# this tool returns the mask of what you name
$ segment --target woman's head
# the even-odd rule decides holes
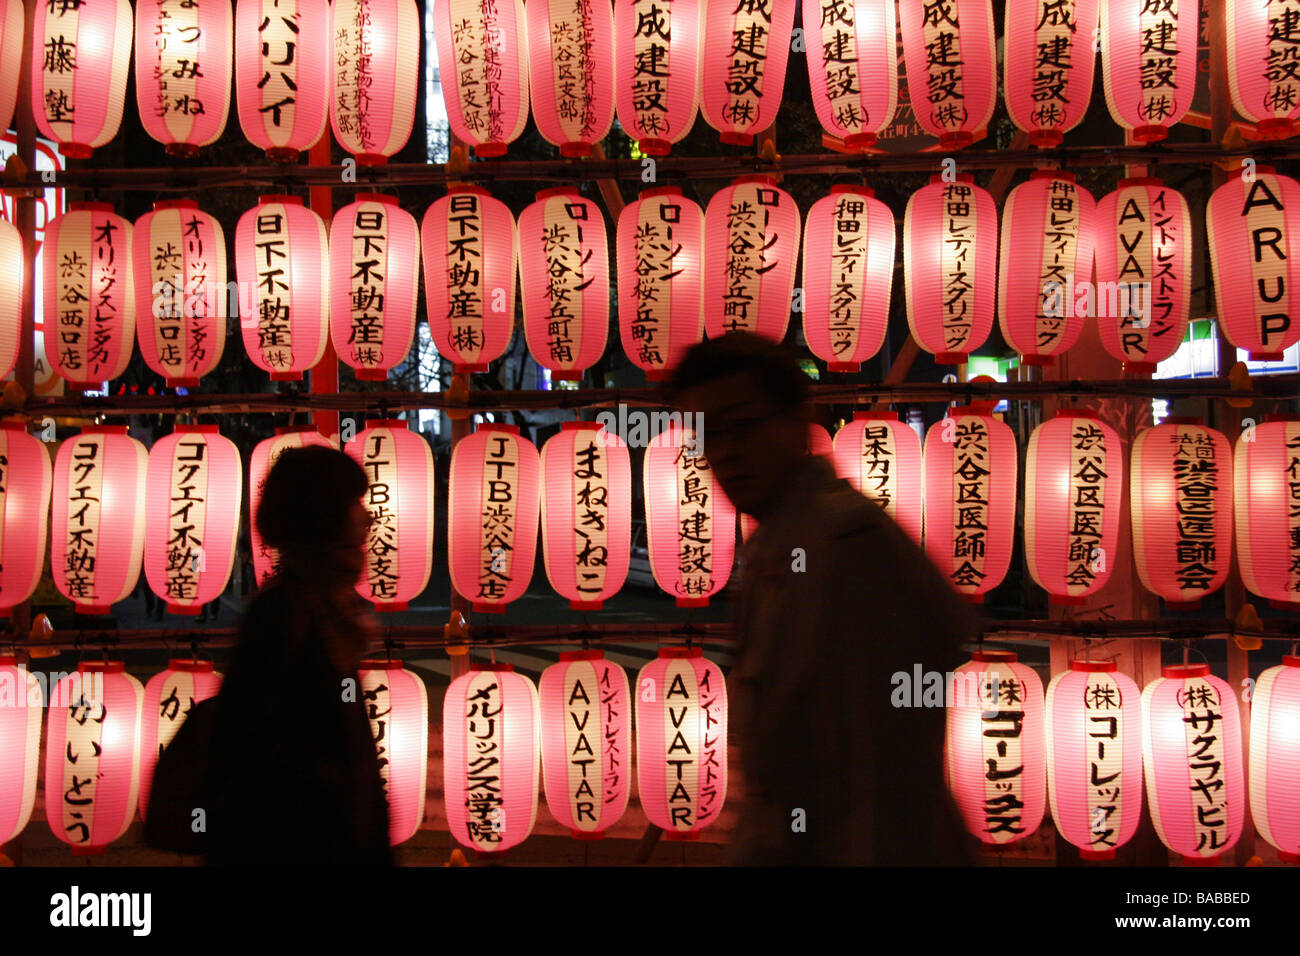
[[[365,472],[352,458],[332,448],[315,445],[289,449],[281,454],[267,476],[255,520],[264,544],[280,552],[282,563],[299,564],[305,561],[324,572],[331,568],[352,577],[348,584],[353,584],[364,568],[363,552],[369,515],[361,500],[369,487]]]

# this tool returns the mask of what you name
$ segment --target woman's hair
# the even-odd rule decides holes
[[[288,449],[281,454],[267,476],[255,520],[258,531],[266,545],[280,551],[311,549],[337,544],[346,532],[353,507],[367,491],[368,481],[364,470],[349,456],[332,448],[314,445]]]

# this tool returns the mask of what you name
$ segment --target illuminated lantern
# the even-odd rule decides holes
[[[922,505],[924,481],[921,440],[914,429],[898,420],[898,413],[857,411],[853,419],[835,434],[833,458],[837,475],[849,481],[856,490],[879,505],[919,546],[922,535]]]
[[[442,82],[446,109],[451,131],[457,138],[473,146],[478,157],[500,157],[525,128],[529,112],[528,42],[523,0],[434,0],[433,16],[438,62],[443,65]]]
[[[916,119],[926,133],[939,137],[942,148],[961,148],[971,144],[988,126],[997,100],[997,80],[994,22],[991,0],[948,0],[940,5],[906,2],[900,3],[899,14],[907,79]]]
[[[1232,451],[1225,436],[1194,418],[1166,418],[1162,424],[1137,433],[1130,450],[1130,497],[1133,547],[1136,566],[1143,586],[1164,599],[1169,608],[1195,609],[1202,598],[1221,588],[1230,570],[1233,541],[1233,480]]]
[[[582,197],[571,186],[539,191],[534,202],[525,208],[519,218],[519,268],[524,307],[524,331],[529,350],[536,363],[551,370],[553,381],[581,381],[583,371],[601,359],[607,344],[609,320],[609,267],[606,228],[600,205]]]
[[[270,470],[283,452],[287,449],[313,445],[336,447],[332,441],[321,434],[314,425],[276,427],[274,437],[263,440],[254,449],[250,459],[249,476],[249,508],[248,523],[255,580],[259,587],[279,569],[279,552],[263,543],[257,526],[256,517],[266,480]]]
[[[19,835],[28,824],[34,804],[39,761],[40,727],[44,703],[41,682],[11,655],[0,655],[0,687],[4,687],[10,698],[0,709],[0,845],[7,843]]]
[[[113,604],[131,595],[139,578],[145,534],[147,452],[142,444],[127,434],[127,426],[85,426],[77,437],[63,441],[58,450],[54,467],[51,530],[51,567],[56,587],[83,614],[106,614]]]
[[[1048,789],[1052,818],[1060,834],[1077,849],[1084,860],[1113,859],[1116,849],[1132,839],[1141,817],[1143,784],[1140,691],[1132,679],[1117,670],[1115,662],[1070,661],[1069,669],[1054,676],[1046,690],[1046,729]]]
[[[518,426],[484,422],[471,434],[454,443],[449,478],[448,552],[452,584],[458,593],[472,602],[474,611],[499,613],[526,591],[533,573],[539,518],[540,459],[535,445],[520,436]]]
[[[829,195],[814,203],[808,213],[803,240],[804,336],[812,353],[828,363],[830,372],[858,372],[862,363],[874,356],[883,344],[888,323],[894,268],[895,224],[892,212],[869,188],[835,184]]]
[[[803,28],[808,35],[806,54],[812,100],[823,129],[850,148],[874,146],[878,135],[892,123],[898,103],[896,4],[890,0],[855,0],[850,4],[820,0],[802,0]]]
[[[424,818],[427,781],[428,747],[428,695],[423,679],[417,674],[404,668],[400,661],[366,660],[359,665],[361,690],[379,760],[381,777],[388,806],[390,844],[395,846],[413,838]]]
[[[613,14],[609,0],[530,0],[526,6],[529,36],[532,113],[539,132],[566,157],[583,157],[592,154],[592,145],[606,138],[614,117]]]
[[[153,139],[164,144],[168,155],[189,159],[221,137],[228,118],[233,65],[233,14],[230,0],[156,0],[136,3],[135,28],[135,93],[141,124]]]
[[[1269,415],[1262,424],[1248,426],[1237,440],[1234,457],[1234,483],[1237,557],[1242,581],[1248,590],[1284,610],[1300,611],[1300,513],[1295,504],[1295,477],[1300,474],[1300,415]]]
[[[214,370],[222,358],[226,336],[227,294],[227,268],[225,235],[217,219],[199,210],[195,200],[162,200],[136,222],[133,230],[132,251],[136,297],[136,328],[140,349],[148,367],[165,378],[168,387],[198,387],[200,378]]]
[[[36,5],[31,48],[31,107],[40,134],[58,143],[60,153],[67,158],[85,159],[114,138],[120,127],[125,99],[133,29],[131,4],[126,0],[54,0]]]
[[[28,433],[26,423],[21,420],[0,420],[0,617],[7,617],[14,607],[30,598],[42,576],[52,487],[52,468],[49,454],[44,444]]]
[[[151,793],[153,776],[162,753],[170,744],[196,704],[216,696],[220,688],[222,676],[216,672],[212,661],[195,659],[174,659],[169,661],[167,668],[153,677],[145,684],[142,714],[139,792],[140,818],[146,818]]]
[[[568,599],[572,610],[597,610],[623,586],[629,569],[631,517],[631,466],[627,446],[617,434],[608,433],[600,422],[562,421],[561,430],[546,441],[540,453],[542,549],[547,577],[555,591]]]
[[[1047,169],[1034,171],[1031,179],[1015,187],[1007,198],[1002,216],[999,275],[999,318],[1004,340],[1021,354],[1022,365],[1046,365],[1077,342],[1089,310],[1086,293],[1090,288],[1094,260],[1095,202],[1090,193],[1075,183],[1073,173]],[[1085,293],[1076,303],[1076,285]]]
[[[1243,775],[1241,729],[1236,696],[1230,685],[1211,674],[1208,663],[1163,666],[1161,676],[1148,684],[1142,694],[1143,741],[1146,788],[1151,820],[1164,846],[1181,855],[1185,864],[1214,864],[1214,858],[1232,848],[1241,835],[1246,797]]]
[[[423,29],[415,0],[332,0],[333,67],[330,119],[335,139],[362,165],[380,165],[406,146],[413,128],[419,72],[420,39]]]
[[[702,0],[704,41],[701,69],[701,112],[709,125],[720,132],[722,143],[751,145],[755,134],[772,127],[781,104],[796,5],[793,1],[774,4],[717,0]]]
[[[937,176],[909,198],[905,214],[903,240],[905,296],[909,326],[914,340],[940,364],[966,364],[969,354],[986,342],[994,321],[998,248],[998,211],[991,195],[965,173],[948,183]]]
[[[469,672],[453,680],[446,693],[443,714],[443,760],[445,805],[450,832],[460,844],[482,853],[502,853],[526,839],[534,827],[538,806],[540,731],[538,692],[530,678],[513,672],[512,664],[474,664]]]
[[[833,459],[833,442],[829,434],[824,427],[815,423],[808,423],[808,453],[812,455],[823,456],[829,459]],[[758,527],[759,523],[753,516],[745,513],[740,513],[740,521],[742,541],[748,541]]]
[[[1300,79],[1294,73],[1296,25],[1300,18],[1300,3],[1295,0],[1272,0],[1262,3],[1257,0],[1226,0],[1228,79],[1233,105],[1237,112],[1254,124],[1259,138],[1270,140],[1290,138],[1300,131]]]
[[[1091,410],[1067,408],[1034,429],[1030,436],[1025,465],[1024,547],[1027,564],[1033,579],[1049,593],[1051,604],[1078,604],[1108,582],[1115,560],[1124,477],[1123,458],[1119,436]]]
[[[1005,37],[1004,80],[1005,98],[1009,116],[1018,128],[1029,133],[1031,144],[1051,148],[1062,144],[1063,134],[1077,126],[1087,112],[1092,90],[1095,64],[1094,33],[1098,21],[1097,0],[1007,0],[1005,11]]]
[[[419,234],[414,218],[397,204],[393,196],[363,193],[335,214],[330,232],[330,326],[332,342],[339,357],[354,369],[358,381],[385,381],[389,370],[407,359],[415,335],[419,260]]]
[[[235,238],[236,274],[241,284],[255,288],[255,296],[240,295],[240,323],[245,347],[253,363],[269,373],[271,381],[298,381],[322,359],[329,334],[329,256],[325,225],[318,214],[304,206],[299,196],[262,196],[257,206],[245,212],[237,223]]]
[[[43,244],[43,305],[46,332],[55,345],[50,354],[52,368],[74,389],[94,389],[123,374],[131,358],[135,336],[135,294],[131,263],[132,225],[116,214],[108,203],[71,203],[70,210],[47,224]]]
[[[600,650],[560,651],[560,662],[546,667],[540,678],[540,705],[543,775],[547,804],[553,817],[577,839],[598,839],[623,816],[628,802],[631,776],[631,704],[626,673],[621,665],[608,661]]]
[[[0,129],[8,129],[11,125],[17,99],[24,30],[24,0],[0,0]],[[0,820],[0,832],[3,832],[3,822]]]
[[[1260,835],[1277,850],[1281,860],[1294,863],[1300,862],[1300,816],[1296,812],[1296,796],[1300,791],[1300,656],[1288,655],[1283,657],[1282,665],[1266,669],[1257,679],[1251,699],[1249,790],[1252,820]]]
[[[331,14],[328,0],[237,0],[235,28],[235,81],[238,115],[244,135],[254,146],[264,150],[273,162],[297,162],[300,153],[313,147],[325,133],[332,80]]]
[[[19,331],[21,327],[21,313],[25,279],[23,244],[20,233],[8,220],[0,219],[0,374],[0,378],[6,377],[14,370],[19,346]],[[19,5],[20,16],[23,8]]]
[[[703,253],[704,213],[695,202],[682,196],[680,187],[666,186],[644,190],[636,200],[624,206],[618,220],[616,238],[618,265],[618,319],[623,348],[630,361],[645,372],[648,381],[665,381],[689,347],[703,339]]]
[[[924,450],[925,548],[931,559],[955,589],[973,603],[982,603],[986,594],[1004,581],[1012,555],[1016,513],[1016,482],[1018,458],[1015,437],[1008,426],[990,415],[977,413],[968,408],[952,408],[948,416],[928,429]]]
[[[1300,185],[1293,178],[1275,173],[1271,167],[1259,166],[1251,182],[1235,176],[1214,191],[1207,206],[1206,220],[1219,330],[1237,348],[1249,350],[1251,360],[1281,360],[1284,351],[1300,339],[1300,299],[1292,305],[1300,275]]]
[[[638,795],[649,822],[663,829],[668,839],[688,839],[716,821],[725,803],[728,777],[728,710],[727,691],[721,668],[704,658],[699,647],[662,647],[657,658],[641,669],[637,677],[636,718]]]
[[[732,570],[735,541],[735,509],[714,476],[695,431],[672,423],[651,441],[645,452],[643,466],[643,487],[648,555],[654,580],[662,590],[675,597],[677,607],[707,607],[710,596],[724,588]]]
[[[55,836],[80,855],[99,854],[126,832],[136,814],[140,771],[141,719],[144,691],[138,680],[126,673],[122,661],[81,661],[75,673],[64,676],[51,692],[46,733],[45,788],[47,821]]]
[[[369,485],[363,500],[372,519],[367,533],[365,570],[356,585],[357,593],[374,604],[377,611],[403,611],[427,586],[433,563],[435,478],[434,465],[428,442],[422,435],[410,431],[406,421],[398,419],[374,419],[344,447],[345,452],[365,470]]]
[[[620,125],[638,144],[639,151],[648,156],[668,156],[671,146],[689,134],[699,109],[703,0],[679,0],[645,9],[642,0],[614,0],[614,68],[616,107]]]
[[[765,175],[739,177],[731,185],[714,192],[705,213],[705,249],[717,250],[708,257],[705,279],[705,327],[710,339],[740,330],[757,333],[779,343],[784,339],[790,318],[801,231],[800,213],[794,199]]]
[[[1108,353],[1123,362],[1125,372],[1149,376],[1160,362],[1170,358],[1182,344],[1190,313],[1192,274],[1191,220],[1187,204],[1181,193],[1164,185],[1158,178],[1124,179],[1117,190],[1103,197],[1096,206],[1096,257],[1095,312],[1102,343]]]
[[[1171,127],[1182,120],[1191,105],[1196,81],[1200,0],[1166,0],[1157,4],[1144,0],[1100,0],[1101,50],[1105,97],[1112,119],[1140,144],[1165,139]]]
[[[1014,651],[980,650],[952,674],[946,717],[944,765],[945,778],[968,831],[985,844],[1003,846],[1034,834],[1041,824],[1046,804],[1046,768],[1043,687],[1037,673],[1018,661]]]

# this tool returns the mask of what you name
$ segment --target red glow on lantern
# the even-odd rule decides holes
[[[39,759],[40,731],[44,702],[41,682],[11,655],[0,655],[0,686],[7,687],[11,700],[0,709],[0,845],[13,840],[27,825],[34,805]]]
[[[1236,444],[1234,456],[1234,488],[1237,556],[1242,581],[1247,589],[1283,609],[1294,611],[1300,609],[1300,515],[1294,505],[1294,481],[1300,470],[1300,417],[1278,415],[1245,429]]]
[[[414,837],[424,819],[427,782],[428,748],[428,693],[422,678],[417,674],[404,668],[400,661],[367,660],[361,662],[359,669],[361,688],[379,761],[390,820],[390,844],[396,846]]]
[[[42,576],[48,529],[48,519],[52,488],[52,470],[50,456],[43,444],[27,433],[24,421],[0,421],[0,505],[0,617],[7,617],[15,606],[30,598]]]

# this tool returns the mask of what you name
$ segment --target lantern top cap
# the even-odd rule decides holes
[[[1118,184],[1118,189],[1122,189],[1143,186],[1148,186],[1160,188],[1165,186],[1164,181],[1156,176],[1142,176],[1122,179]]]
[[[475,432],[504,432],[516,435],[520,435],[520,430],[518,426],[505,423],[493,422],[478,423]]]
[[[899,421],[899,416],[896,411],[854,411],[854,421]]]
[[[470,183],[456,183],[448,186],[448,195],[467,194],[471,194],[485,196],[491,196],[490,192],[482,186]]]
[[[404,670],[401,660],[371,659],[363,659],[358,666],[358,670],[366,671],[371,670]]]
[[[1263,422],[1295,422],[1300,421],[1300,414],[1288,413],[1271,413],[1263,416]]]
[[[78,671],[85,673],[124,673],[125,667],[124,661],[82,661],[78,663]]]
[[[0,429],[27,432],[27,424],[25,420],[19,419],[6,419],[0,421]]]
[[[398,198],[390,194],[373,192],[360,192],[354,195],[353,204],[368,202],[396,206],[400,206]]]
[[[1072,172],[1057,168],[1049,169],[1035,169],[1031,174],[1031,180],[1056,179],[1064,180],[1070,182],[1076,182],[1076,175]]]
[[[1161,426],[1166,425],[1179,425],[1204,426],[1204,418],[1197,416],[1168,416],[1161,422]]]
[[[600,430],[605,428],[604,423],[593,421],[578,420],[574,421],[567,421],[561,422],[561,430]]]
[[[673,185],[655,186],[654,187],[641,191],[638,197],[640,199],[650,198],[660,196],[682,196],[683,194],[681,187]]]
[[[185,209],[198,210],[199,206],[197,200],[191,199],[166,199],[155,201],[153,208],[154,212],[172,209]]]
[[[944,173],[935,173],[931,175],[929,182],[932,184],[947,184],[953,182],[958,182],[970,184],[975,183],[974,175],[970,173],[957,173],[950,179],[945,179]]]
[[[173,434],[219,434],[219,426],[214,424],[186,424],[173,426]]]
[[[536,192],[534,197],[538,202],[546,199],[564,196],[567,197],[575,197],[581,200],[583,198],[576,188],[569,186],[561,186],[544,189]]]
[[[1057,410],[1053,418],[1076,418],[1101,419],[1099,414],[1095,409],[1079,408],[1067,408]]]
[[[501,662],[471,662],[469,669],[472,672],[478,671],[505,672],[513,672],[514,668],[512,664]]]
[[[596,649],[586,649],[582,650],[561,651],[558,659],[562,662],[580,661],[603,660],[605,656],[603,651]]]
[[[1018,656],[1016,652],[1008,650],[985,649],[983,650],[978,650],[972,653],[972,661],[976,662],[991,663],[1013,663],[1018,661]]]
[[[301,424],[299,425],[291,425],[279,426],[275,428],[274,434],[278,436],[281,435],[308,432],[319,432],[318,426],[314,424]]]
[[[1115,661],[1093,661],[1071,660],[1069,666],[1070,671],[1083,672],[1114,672],[1118,669]]]
[[[702,658],[703,652],[701,648],[693,646],[687,647],[677,646],[659,647],[658,656],[661,659],[683,659]]]
[[[1162,667],[1161,673],[1163,678],[1180,679],[1211,675],[1211,669],[1209,663],[1187,663],[1189,664],[1166,665]]]
[[[865,185],[841,184],[837,184],[830,187],[830,195],[854,194],[858,194],[867,196],[871,198],[875,197],[875,190]]]
[[[13,666],[17,664],[17,659],[15,655],[3,654],[0,657],[0,666]]]
[[[168,669],[173,671],[189,673],[214,673],[214,662],[210,660],[194,659],[171,659],[168,663]]]
[[[740,175],[733,180],[731,185],[736,186],[750,184],[755,184],[772,186],[776,186],[776,180],[771,174],[759,173]]]
[[[365,429],[376,428],[380,428],[399,429],[404,430],[409,429],[409,425],[407,421],[403,419],[389,418],[368,419],[365,423]]]
[[[1300,668],[1300,655],[1284,655],[1282,659],[1282,664],[1283,666]]]
[[[281,204],[303,206],[304,204],[302,197],[286,194],[271,194],[258,196],[258,205]]]
[[[128,431],[128,426],[124,425],[112,425],[100,424],[98,425],[90,425],[84,426],[81,430],[81,434],[104,434],[127,435]]]
[[[114,214],[115,210],[111,203],[95,201],[74,201],[69,204],[68,212],[78,212],[82,211],[91,212],[100,212]]]

